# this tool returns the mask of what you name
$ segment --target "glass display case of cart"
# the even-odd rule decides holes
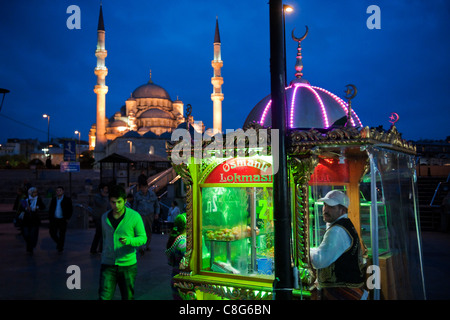
[[[339,158],[323,157],[319,157],[319,162],[311,178],[309,185],[310,209],[310,246],[315,247],[319,246],[325,233],[326,225],[322,217],[322,211],[323,203],[318,200],[331,190],[341,190],[351,198],[348,216],[354,225],[360,237],[364,247],[368,250],[368,254],[371,255],[370,217],[372,208],[375,202],[378,212],[377,216],[378,222],[378,252],[382,254],[389,251],[389,243],[387,227],[387,220],[386,207],[383,187],[379,182],[375,181],[377,193],[375,200],[371,202],[370,187],[371,182],[369,174],[363,174],[364,167],[361,165],[362,161],[356,162],[349,158],[345,157],[341,154]]]
[[[255,174],[246,174],[250,172],[241,171],[242,175],[248,177],[244,184],[240,179],[237,184],[229,179],[222,185],[204,183],[201,189],[201,261],[200,272],[205,273],[212,272],[216,273],[257,278],[273,279],[274,259],[273,216],[273,196],[272,183],[261,183],[260,179],[253,181]]]

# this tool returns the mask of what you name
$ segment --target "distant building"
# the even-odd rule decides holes
[[[63,146],[65,140],[70,140],[72,139],[54,138],[51,141],[49,150],[47,150],[47,142],[41,142],[36,139],[27,139],[9,138],[6,144],[0,145],[0,156],[10,155],[8,156],[18,155],[23,156],[28,162],[37,158],[45,164],[48,155],[50,155],[51,164],[54,166],[59,165],[63,160]],[[77,151],[77,155],[89,149],[87,142],[81,141],[76,143]]]
[[[416,145],[417,155],[417,165],[418,163],[417,171],[419,176],[439,176],[444,177],[450,175],[450,136],[443,140],[432,140],[426,139],[415,141],[414,144]]]
[[[11,138],[7,140],[7,144],[0,146],[0,155],[21,155],[30,160],[32,154],[37,152],[45,146],[36,139],[23,139]]]
[[[445,140],[430,140],[426,139],[413,142],[416,146],[417,151],[417,155],[419,158],[420,164],[431,165],[443,165],[450,166],[450,136]]]

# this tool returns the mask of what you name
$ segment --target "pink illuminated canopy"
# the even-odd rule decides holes
[[[286,88],[287,110],[287,124],[289,128],[328,128],[336,121],[347,115],[348,111],[348,104],[340,98],[327,90],[319,87],[313,86],[306,82],[293,82],[290,86]],[[246,122],[256,121],[264,126],[271,126],[271,109],[272,101],[269,95],[258,103],[247,118]],[[352,108],[351,113],[351,125],[362,127],[362,123]]]

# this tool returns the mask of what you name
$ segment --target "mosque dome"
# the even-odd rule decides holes
[[[147,138],[152,138],[154,139],[159,137],[154,133],[151,131],[146,132],[145,135],[144,133],[142,137]]]
[[[296,38],[292,30],[292,37],[294,41],[298,42],[297,55],[297,60],[295,68],[296,72],[296,77],[285,90],[286,98],[286,128],[308,129],[312,128],[321,129],[326,129],[338,125],[342,126],[346,124],[348,112],[348,103],[334,94],[325,89],[312,85],[306,80],[302,78],[303,74],[302,72],[303,68],[300,42],[304,40],[308,32],[308,27],[306,27],[306,32],[304,36],[300,38]],[[272,103],[271,95],[269,94],[256,104],[247,117],[244,123],[243,127],[255,122],[264,127],[272,127],[271,109]],[[352,126],[359,127],[363,126],[359,118],[352,108],[351,113],[350,122]]]
[[[127,132],[121,137],[126,138],[140,138],[141,136],[140,134],[135,131],[129,131]]]
[[[116,127],[114,128],[121,127],[127,127],[127,123],[124,121],[120,120],[116,120],[111,123],[110,127]]]
[[[143,119],[144,118],[149,118],[170,119],[174,119],[174,116],[168,112],[157,108],[151,108],[141,114],[139,118]]]
[[[145,84],[140,86],[134,90],[132,94],[132,98],[154,98],[167,99],[171,101],[170,96],[166,90],[160,86],[155,84],[150,80],[149,82]]]

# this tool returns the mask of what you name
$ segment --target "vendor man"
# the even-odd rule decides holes
[[[318,248],[311,248],[310,255],[312,265],[317,271],[318,298],[324,300],[353,300],[366,299],[367,293],[363,288],[364,281],[363,266],[363,261],[359,237],[357,232],[347,214],[349,203],[349,197],[341,191],[334,190],[327,193],[324,198],[318,199],[323,202],[323,219],[327,225],[323,240]]]

